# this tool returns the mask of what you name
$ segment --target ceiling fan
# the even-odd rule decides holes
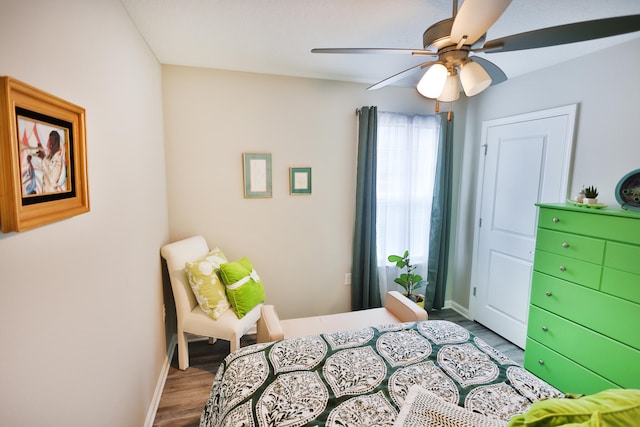
[[[476,95],[491,85],[495,85],[507,80],[507,76],[498,66],[482,57],[471,54],[482,52],[489,54],[552,46],[590,40],[633,32],[640,31],[640,15],[631,15],[580,22],[535,30],[491,40],[485,41],[487,30],[493,25],[509,6],[512,0],[465,0],[458,10],[457,0],[453,0],[453,17],[440,21],[427,28],[423,35],[423,49],[393,48],[313,48],[312,53],[364,54],[373,53],[401,53],[433,58],[389,77],[367,88],[367,90],[378,89],[405,78],[419,68],[428,70],[417,85],[417,90],[424,96],[444,102],[452,102],[459,98],[460,85],[467,96]]]

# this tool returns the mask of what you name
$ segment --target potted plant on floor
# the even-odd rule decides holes
[[[406,273],[401,273],[400,276],[394,279],[394,282],[402,286],[405,290],[404,295],[421,307],[424,307],[424,296],[413,292],[427,285],[427,283],[420,275],[412,273],[416,267],[410,263],[409,251],[405,250],[403,256],[397,255],[389,255],[388,258],[389,262],[395,263],[396,267],[402,269],[406,268]]]

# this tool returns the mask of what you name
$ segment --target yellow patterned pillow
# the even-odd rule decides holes
[[[215,248],[207,255],[202,259],[195,262],[186,262],[185,269],[192,290],[202,310],[214,319],[218,319],[226,311],[231,307],[226,295],[225,289],[218,276],[220,265],[227,262],[226,258],[223,253],[219,248]]]

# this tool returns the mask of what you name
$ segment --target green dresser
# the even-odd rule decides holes
[[[609,388],[640,388],[640,213],[617,208],[595,209],[574,206],[567,204],[540,204],[535,256],[525,354],[525,368],[564,392],[590,394]]]

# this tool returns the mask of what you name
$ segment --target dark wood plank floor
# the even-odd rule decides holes
[[[216,371],[220,363],[229,352],[229,342],[220,340],[213,344],[205,340],[189,343],[190,359],[190,367],[184,371],[178,370],[177,355],[177,349],[174,355],[153,425],[157,427],[189,427],[198,426],[200,415],[208,398]],[[451,309],[431,312],[428,318],[449,320],[459,324],[469,330],[474,334],[518,363],[522,365],[524,356],[523,350],[476,322],[470,321]],[[255,343],[255,336],[247,336],[242,339],[241,345],[246,346]]]
[[[177,352],[176,347],[153,425],[155,427],[190,427],[199,425],[199,419],[209,395],[215,374],[220,363],[230,352],[229,341],[218,340],[212,345],[206,339],[189,343],[190,367],[183,371],[178,369]],[[255,343],[255,335],[242,337],[241,342],[242,347]]]

